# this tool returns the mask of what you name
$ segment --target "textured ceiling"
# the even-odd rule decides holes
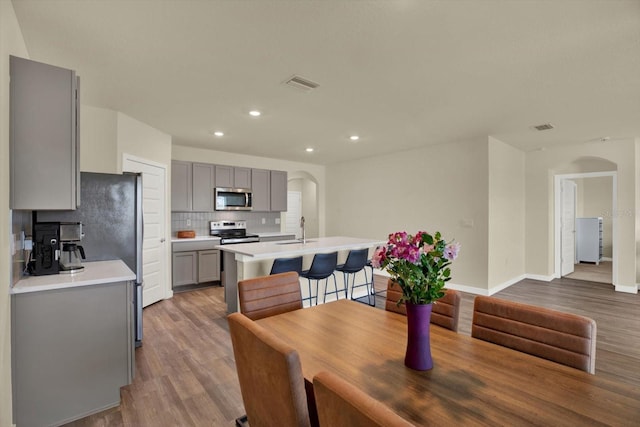
[[[640,136],[640,1],[564,1],[424,1],[299,1],[124,1],[108,0],[50,1],[12,0],[31,59],[77,70],[82,79],[82,103],[117,110],[172,135],[175,144],[298,161],[327,164],[423,146],[471,139],[486,140],[487,134],[526,151],[558,145],[588,143],[609,135],[612,140]],[[281,84],[295,73],[321,85],[308,93]],[[532,131],[531,126],[549,122],[557,128],[544,132]],[[260,109],[264,115],[253,119],[247,114],[250,109]],[[213,138],[209,131],[224,130],[225,138]],[[348,140],[352,133],[361,137],[357,144]],[[305,153],[305,147],[315,147],[315,153]]]

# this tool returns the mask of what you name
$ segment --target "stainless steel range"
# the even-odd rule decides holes
[[[221,238],[221,245],[229,244],[246,243],[259,242],[259,236],[257,235],[246,233],[246,221],[242,220],[235,221],[210,221],[210,235]]]

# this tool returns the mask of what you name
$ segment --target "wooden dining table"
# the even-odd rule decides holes
[[[555,426],[640,426],[640,389],[550,361],[477,339],[435,325],[431,326],[431,345],[434,367],[428,371],[416,371],[404,366],[407,322],[405,316],[345,299],[261,319],[256,322],[296,349],[300,356],[304,377],[309,383],[319,371],[332,371],[389,407],[404,418],[417,425],[452,426],[467,425],[517,426],[526,425]]]

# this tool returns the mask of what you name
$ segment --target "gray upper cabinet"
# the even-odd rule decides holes
[[[270,211],[271,194],[270,191],[270,171],[261,169],[252,169],[251,173],[252,177],[252,203],[253,211]]]
[[[192,162],[176,161],[172,161],[171,178],[171,211],[192,211],[192,190],[193,186],[192,175]]]
[[[215,165],[215,183],[216,187],[229,188],[240,188],[251,189],[251,168],[237,167],[221,165]]]
[[[215,212],[215,187],[252,189],[252,197],[253,211],[260,212],[267,212],[271,211],[280,212],[287,210],[287,172],[220,165],[173,160],[171,172],[171,210],[175,212]]]
[[[287,211],[287,171],[274,171],[270,171],[270,210],[282,212]]]
[[[214,198],[215,176],[215,166],[211,164],[193,163],[192,166],[192,177],[193,181],[192,186],[192,211],[209,212],[214,211]]]
[[[242,167],[234,167],[234,188],[240,188],[251,189],[252,182],[251,179],[251,169]]]
[[[74,71],[12,56],[10,60],[10,168],[11,182],[10,207],[14,209],[35,210],[74,210],[80,204],[79,131],[79,82]]]
[[[233,170],[234,168],[231,166],[215,165],[215,182],[217,187],[232,188],[234,179]]]

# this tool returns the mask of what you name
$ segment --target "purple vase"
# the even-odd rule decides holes
[[[408,333],[405,360],[405,365],[412,369],[422,371],[428,370],[433,368],[433,362],[430,347],[430,320],[432,308],[432,304],[416,304],[406,303]]]

